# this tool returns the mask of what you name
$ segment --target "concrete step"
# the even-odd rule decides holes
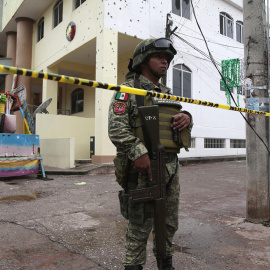
[[[88,164],[92,163],[92,159],[77,159],[79,160],[75,160],[75,164]]]

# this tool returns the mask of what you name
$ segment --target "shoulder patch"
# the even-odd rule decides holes
[[[118,101],[113,104],[113,109],[114,113],[120,115],[120,114],[124,114],[126,110],[127,106],[124,102]]]
[[[120,92],[118,92],[115,99],[118,100],[127,101],[128,100],[128,96],[130,96],[126,93]]]

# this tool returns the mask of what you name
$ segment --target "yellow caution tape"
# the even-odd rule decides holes
[[[146,96],[162,98],[177,101],[193,104],[222,109],[241,112],[266,116],[270,116],[270,113],[265,112],[246,109],[244,108],[215,103],[199,100],[192,99],[166,94],[140,89],[117,85],[104,83],[91,80],[74,77],[62,75],[39,72],[34,70],[13,67],[11,66],[0,65],[0,72],[28,76],[33,78],[37,78],[50,80],[67,83],[80,85],[91,86],[89,87],[99,88],[132,94]]]

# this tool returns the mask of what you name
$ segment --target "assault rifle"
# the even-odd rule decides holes
[[[142,125],[145,144],[151,161],[151,167],[153,179],[150,183],[151,187],[131,190],[131,199],[134,203],[141,202],[154,201],[154,217],[155,239],[158,267],[162,270],[162,259],[164,259],[166,252],[166,215],[165,211],[166,195],[165,170],[165,152],[163,147],[160,142],[159,137],[159,110],[157,105],[152,106],[144,106],[138,108],[141,120]]]

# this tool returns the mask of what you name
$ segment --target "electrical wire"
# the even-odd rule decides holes
[[[211,43],[219,45],[225,47],[234,48],[242,50],[244,50],[244,47],[239,47],[227,45],[222,44],[217,42],[211,41],[208,40],[209,43]],[[182,35],[192,38],[197,39],[203,41],[205,40],[199,38],[193,37],[189,35],[181,33]]]
[[[194,45],[189,42],[185,40],[186,42],[182,44],[187,48],[188,48],[187,45],[187,44],[197,51],[201,52],[201,50],[199,50],[199,49],[194,46],[196,45]],[[216,71],[212,69],[211,66],[207,67],[202,63],[201,63],[206,69],[204,70],[209,70],[209,68],[213,70],[214,71]],[[209,61],[213,62],[211,60],[207,60],[210,58],[208,55],[205,56],[209,58],[208,59],[203,58],[199,58],[207,61]],[[197,58],[199,57],[196,55],[189,54],[191,55]],[[178,52],[179,51],[180,51],[178,46],[176,46]],[[219,64],[217,65],[222,65],[219,63],[217,61],[215,62]],[[188,54],[189,53],[183,52],[184,53]],[[221,80],[219,79],[215,78],[218,80]],[[206,55],[204,54],[203,54],[204,56]],[[202,70],[203,72],[205,71],[203,70]],[[222,97],[219,95],[218,95],[218,96]]]
[[[174,33],[172,34],[182,41],[187,44],[195,50],[202,54],[204,56],[212,61],[211,57],[212,56],[210,56],[201,50],[199,49],[195,46],[189,42],[178,35]],[[214,60],[213,60],[215,63],[216,64],[221,66],[221,64],[217,62]]]
[[[229,90],[229,88],[224,77],[218,68],[214,59],[212,55],[208,46],[208,44],[203,33],[201,28],[199,24],[195,13],[195,9],[193,4],[193,0],[191,0],[192,9],[193,11],[194,17],[196,21],[196,23],[200,31],[203,38],[209,54],[210,58],[211,59],[214,66],[215,66],[219,73],[223,81],[226,86],[227,89]],[[270,152],[268,147],[266,144],[256,131],[251,125],[241,111],[240,113],[246,122],[254,132],[256,135],[262,142],[265,146],[269,154],[270,154]],[[238,106],[231,92],[230,91],[228,91],[232,99],[236,106],[237,108]]]
[[[178,51],[183,53],[194,57],[198,59],[200,59],[206,61],[206,64],[210,64],[210,62],[212,63],[210,59],[202,58],[203,57],[198,57],[198,55],[192,54],[185,51],[183,49],[176,45],[175,47],[177,50]],[[213,66],[214,65],[210,65],[206,67],[205,64],[204,66],[206,69],[207,70],[211,69],[213,72],[217,72],[216,71]],[[183,43],[184,47],[188,49],[188,45],[184,44]],[[217,78],[219,77],[215,77],[218,80],[221,80]],[[216,73],[214,73],[214,77],[216,75]]]
[[[183,41],[184,40],[185,40],[184,42],[188,44],[194,49],[198,51],[203,51],[197,48],[197,47],[187,40],[181,37]],[[214,53],[217,54],[221,56],[221,59],[224,59],[224,54],[223,54],[216,52]],[[210,57],[209,56],[209,55],[204,52],[204,56],[206,57],[211,61]],[[215,60],[217,64],[221,66],[221,61],[223,60]],[[241,58],[239,57],[234,57],[237,58]],[[239,53],[236,54],[239,55]]]
[[[187,21],[186,19],[182,25],[181,23],[180,32],[183,26],[184,28],[184,26]],[[196,5],[197,8],[201,0],[198,0],[197,4]],[[191,8],[189,16],[191,17],[192,11],[192,10]]]
[[[223,44],[224,47],[228,47],[226,48],[234,53],[238,54],[240,52],[237,52],[233,50],[232,50],[229,48],[240,49],[240,47],[236,47],[228,45],[225,45]],[[193,32],[198,35],[201,35],[201,33],[199,33],[192,29],[186,26],[184,26],[185,28]],[[209,43],[215,43],[215,41],[213,40],[210,39],[212,38],[207,37]],[[172,19],[172,21],[178,24],[178,22],[176,20]],[[233,39],[229,39],[230,41]],[[220,42],[219,45],[221,45]]]
[[[197,74],[202,81],[212,90],[214,91],[212,92],[224,101],[226,101],[225,98],[220,95],[208,84],[206,80],[203,79],[203,76],[201,76],[198,74]],[[202,63],[200,64],[205,67],[203,68],[205,69],[199,68],[197,67],[195,63],[194,63],[190,60],[188,59],[184,59],[191,63],[191,65],[196,66],[199,70],[207,75],[209,75],[205,72],[210,69],[207,67]],[[220,81],[220,79],[216,77],[214,79],[218,81]]]

